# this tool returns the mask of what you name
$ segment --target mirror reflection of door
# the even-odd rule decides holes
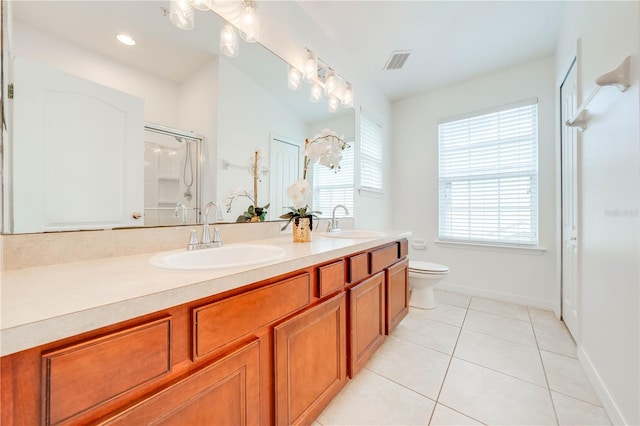
[[[270,220],[278,219],[280,215],[286,213],[285,208],[291,206],[291,202],[287,196],[286,191],[288,187],[300,178],[299,168],[300,164],[300,147],[296,144],[277,137],[272,137],[271,141],[270,168],[270,203],[269,216]]]
[[[145,127],[144,174],[144,213],[146,226],[178,225],[198,223],[200,203],[200,170],[202,143],[202,137],[193,133],[146,123]]]
[[[142,171],[143,153],[143,115],[144,103],[142,99],[64,72],[27,58],[16,57],[14,62],[16,95],[13,100],[14,115],[13,140],[12,158],[14,171],[12,185],[13,207],[11,232],[18,233],[139,226],[144,225]]]

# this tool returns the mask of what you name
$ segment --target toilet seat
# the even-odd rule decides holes
[[[429,262],[421,261],[417,261],[409,260],[409,272],[418,274],[439,275],[443,275],[449,273],[449,267],[440,264]]]

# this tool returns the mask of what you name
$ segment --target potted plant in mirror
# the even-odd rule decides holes
[[[306,139],[305,144],[302,179],[295,182],[287,189],[287,195],[295,204],[287,209],[291,210],[279,217],[288,220],[281,230],[285,230],[293,221],[293,242],[310,242],[314,218],[318,219],[319,211],[314,211],[309,207],[312,197],[312,189],[307,179],[307,172],[310,164],[318,163],[337,172],[340,168],[340,162],[342,158],[342,151],[350,146],[344,142],[344,137],[340,137],[334,132],[324,128],[320,133],[315,135],[313,139]]]

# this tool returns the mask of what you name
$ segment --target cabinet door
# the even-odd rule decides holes
[[[353,377],[366,362],[379,346],[383,343],[385,335],[385,286],[384,273],[380,272],[349,290],[350,299],[350,376]]]
[[[111,418],[104,423],[110,425],[184,425],[197,426],[220,425],[259,425],[259,375],[260,341],[254,340],[223,358],[183,379]]]
[[[311,424],[314,420],[346,383],[346,295],[341,294],[275,327],[275,376],[276,424]]]
[[[408,313],[409,311],[408,273],[408,260],[406,259],[388,268],[386,272],[387,298],[387,309],[386,316],[387,334],[390,334],[393,330]]]

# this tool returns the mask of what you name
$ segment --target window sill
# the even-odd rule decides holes
[[[547,250],[541,247],[500,245],[465,242],[457,242],[451,241],[435,240],[434,243],[446,247],[475,250],[481,250],[497,252],[515,252],[530,255],[543,255]]]
[[[358,194],[361,196],[365,196],[375,198],[383,198],[385,194],[386,193],[382,190],[369,188],[362,187],[358,187]]]

